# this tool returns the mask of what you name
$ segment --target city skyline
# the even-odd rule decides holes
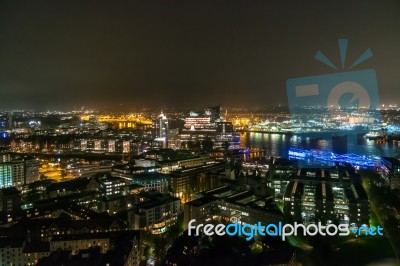
[[[376,69],[380,100],[386,104],[393,104],[400,99],[399,82],[396,74],[400,67],[400,54],[396,51],[400,44],[400,36],[396,27],[399,23],[400,18],[396,15],[400,9],[400,4],[395,1],[381,3],[374,1],[356,1],[352,4],[341,2],[327,4],[310,1],[289,5],[278,3],[255,2],[251,4],[239,2],[223,2],[213,3],[212,8],[205,3],[149,3],[111,4],[86,1],[72,3],[43,1],[41,5],[14,2],[1,4],[0,13],[2,20],[0,27],[0,103],[3,109],[21,108],[32,109],[70,109],[83,106],[179,106],[186,107],[219,104],[225,105],[267,107],[280,104],[287,105],[285,82],[289,78],[336,73],[313,58],[320,49],[338,66],[340,58],[337,45],[338,38],[349,38],[348,62],[354,62],[361,53],[370,48],[375,55],[354,70]]]
[[[396,0],[280,1],[244,0],[192,1],[183,0],[161,1],[50,0],[30,1],[0,1],[0,265],[130,265],[134,266],[269,265],[400,265],[400,52],[400,2]]]

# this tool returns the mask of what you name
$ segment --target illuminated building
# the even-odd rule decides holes
[[[132,197],[121,195],[113,195],[111,196],[103,197],[99,200],[99,204],[98,211],[105,211],[111,215],[113,215],[121,211],[123,211],[131,207],[133,202]]]
[[[122,178],[111,176],[103,176],[105,177],[98,178],[99,183],[104,196],[121,195],[122,195],[126,194],[127,190],[127,186],[129,185],[130,181]]]
[[[25,171],[24,169],[25,177],[25,184],[28,184],[33,182],[39,180],[39,163],[33,158],[25,158],[24,162],[25,164]]]
[[[158,173],[143,173],[139,174],[134,174],[132,177],[132,183],[135,184],[143,186],[146,190],[156,190],[162,193],[166,193],[168,190],[168,178],[166,175]]]
[[[156,171],[156,167],[143,167],[127,164],[123,164],[125,165],[117,165],[112,168],[111,175],[114,176],[124,178],[130,180],[132,180],[134,175],[139,174],[147,173]]]
[[[0,163],[0,188],[2,188],[11,187],[13,184],[12,171],[12,167],[10,164],[6,163],[7,164],[2,163],[1,165]]]
[[[191,112],[189,116],[184,118],[185,123],[184,124],[184,128],[187,130],[195,131],[196,130],[204,130],[208,129],[213,130],[215,127],[214,123],[211,122],[211,117],[201,116],[200,117],[197,113]]]
[[[166,148],[168,145],[168,132],[169,134],[168,120],[166,116],[165,116],[162,111],[161,113],[157,118],[153,120],[152,127],[153,138],[157,141],[161,141],[163,143],[161,147]]]
[[[0,163],[4,163],[9,162],[11,161],[11,157],[10,153],[0,153]]]
[[[178,134],[176,144],[179,146],[186,146],[189,150],[194,148],[187,145],[189,144],[201,144],[205,140],[212,140],[214,148],[235,149],[240,148],[240,133],[235,131],[231,122],[222,122],[220,105],[206,110],[202,113],[190,112],[189,115],[184,118],[184,124],[179,136]]]
[[[100,140],[94,140],[93,150],[98,151],[102,149],[101,142]]]
[[[215,132],[216,128],[216,124],[217,122],[221,122],[220,106],[217,106],[212,108],[207,109],[203,112],[195,112],[191,111],[188,116],[187,115],[184,119],[184,126],[183,131],[210,131]]]
[[[259,221],[270,222],[268,223],[281,221],[281,214],[273,202],[273,199],[271,195],[267,196],[268,197],[255,195],[254,193],[249,191],[241,192],[234,195],[224,198],[219,207],[221,216],[227,221],[232,222],[237,222],[250,224],[254,224]]]
[[[179,129],[177,128],[175,129],[171,129],[168,131],[167,140],[168,144],[167,148],[168,147],[175,150],[180,148],[178,142]]]
[[[225,174],[225,163],[213,162],[209,162],[211,163],[200,166],[189,168],[184,168],[180,170],[171,171],[169,175],[170,181],[170,186],[172,195],[180,198],[182,202],[186,202],[191,200],[195,198],[196,194],[219,186],[219,180],[222,173]]]
[[[397,159],[393,157],[382,157],[381,159],[380,168],[380,172],[381,176],[387,184],[389,184],[392,189],[400,188],[400,161]]]
[[[96,118],[96,122],[103,123],[108,123],[116,125],[121,129],[124,128],[137,128],[141,126],[146,128],[151,127],[151,121],[143,117],[143,115],[139,113],[131,113],[133,114],[121,115],[98,115]],[[82,115],[81,118],[82,121],[88,121],[92,118],[91,117],[90,115]]]
[[[123,149],[122,150],[123,153],[127,153],[131,152],[131,147],[130,143],[132,142],[129,141],[123,141],[122,144]]]
[[[156,161],[155,160],[141,159],[135,159],[135,166],[140,167],[155,167],[156,164],[155,163]]]
[[[217,215],[219,210],[218,205],[218,198],[214,197],[203,197],[184,203],[184,228],[186,231],[188,223],[195,218],[197,223],[201,223],[207,221],[211,221],[212,217]]]
[[[19,187],[37,180],[39,178],[39,174],[38,170],[39,166],[37,162],[34,158],[30,157],[25,157],[21,159],[15,156],[13,159],[9,153],[0,153],[0,188],[12,186]]]
[[[94,150],[95,140],[91,139],[85,140],[86,142],[86,146],[85,150],[92,151]]]
[[[137,150],[137,143],[134,142],[129,140],[116,140],[115,143],[115,152],[118,153],[129,153],[133,151]]]
[[[107,234],[103,233],[93,233],[91,234],[70,235],[60,236],[54,236],[50,243],[50,250],[54,251],[67,249],[72,251],[73,254],[77,254],[79,250],[87,249],[93,246],[97,246],[101,248],[101,253],[105,253],[109,250],[110,246],[110,241]]]
[[[87,140],[81,140],[80,143],[80,150],[84,151],[87,150]]]
[[[209,155],[205,154],[197,155],[199,154],[189,151],[181,150],[163,149],[158,150],[152,150],[144,153],[139,156],[135,160],[135,165],[128,164],[122,165],[117,165],[113,167],[112,171],[112,175],[128,179],[132,179],[134,174],[157,172],[167,174],[172,171],[187,168],[201,166],[212,163],[214,159],[211,159]]]
[[[0,242],[0,258],[3,265],[37,265],[40,258],[48,256],[50,253],[49,243],[41,244],[43,243],[35,243],[31,245],[23,240],[14,240],[10,238],[4,239]]]
[[[298,169],[296,173],[288,177],[282,177],[289,181],[284,196],[284,211],[285,215],[290,216],[296,221],[309,222],[315,222],[320,221],[326,223],[332,222],[339,223],[355,224],[359,226],[363,224],[368,224],[369,218],[369,202],[365,191],[352,171],[347,168],[334,167],[332,168],[324,168],[320,169],[312,168],[308,168]]]
[[[71,144],[63,148],[65,146],[59,146],[60,150],[68,151],[72,149],[78,151],[102,152],[117,153],[128,153],[133,152],[138,150],[138,143],[132,140],[122,139],[110,139],[106,138],[102,139],[93,139],[87,138],[89,139],[82,139],[71,141]]]
[[[157,191],[149,191],[138,194],[139,199],[135,206],[136,210],[131,214],[131,220],[133,229],[140,229],[147,230],[154,234],[158,234],[166,232],[168,226],[174,224],[180,212],[180,199],[167,194],[163,194]]]
[[[108,146],[107,151],[111,153],[115,152],[116,151],[115,144],[115,140],[109,140],[108,142]]]
[[[0,188],[2,188],[12,186],[20,187],[24,185],[25,183],[25,170],[24,161],[22,160],[15,160],[10,162],[4,163],[0,163]]]
[[[255,176],[266,177],[269,169],[269,165],[267,164],[263,164],[247,163],[243,163],[241,172],[243,175],[244,176],[249,176],[253,175]]]
[[[275,199],[277,201],[283,201],[283,195],[285,194],[287,185],[288,185],[290,179],[288,178],[293,174],[294,174],[296,170],[295,165],[290,161],[281,159],[275,161],[269,165],[269,169],[267,181],[268,186],[274,189]]]

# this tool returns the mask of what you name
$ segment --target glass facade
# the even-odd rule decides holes
[[[12,167],[11,165],[3,164],[1,165],[0,166],[0,188],[3,188],[12,186],[13,181],[12,178]]]

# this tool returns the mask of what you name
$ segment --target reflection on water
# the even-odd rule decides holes
[[[324,134],[319,134],[314,136],[296,135],[289,135],[265,133],[243,133],[241,136],[241,147],[260,148],[266,150],[266,154],[269,155],[282,156],[287,157],[289,148],[315,149],[328,150],[332,150],[331,137],[333,135],[328,133]],[[371,155],[396,157],[400,155],[400,146],[390,143],[377,143],[373,140],[369,140],[363,136],[358,136],[355,134],[347,134],[347,153],[354,153],[360,155]]]

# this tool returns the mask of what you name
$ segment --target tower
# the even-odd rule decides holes
[[[157,141],[162,141],[163,143],[163,148],[166,148],[168,143],[168,139],[167,141],[168,135],[168,120],[166,116],[165,116],[162,111],[159,116],[155,119],[154,118],[152,127],[153,131],[153,138]]]

